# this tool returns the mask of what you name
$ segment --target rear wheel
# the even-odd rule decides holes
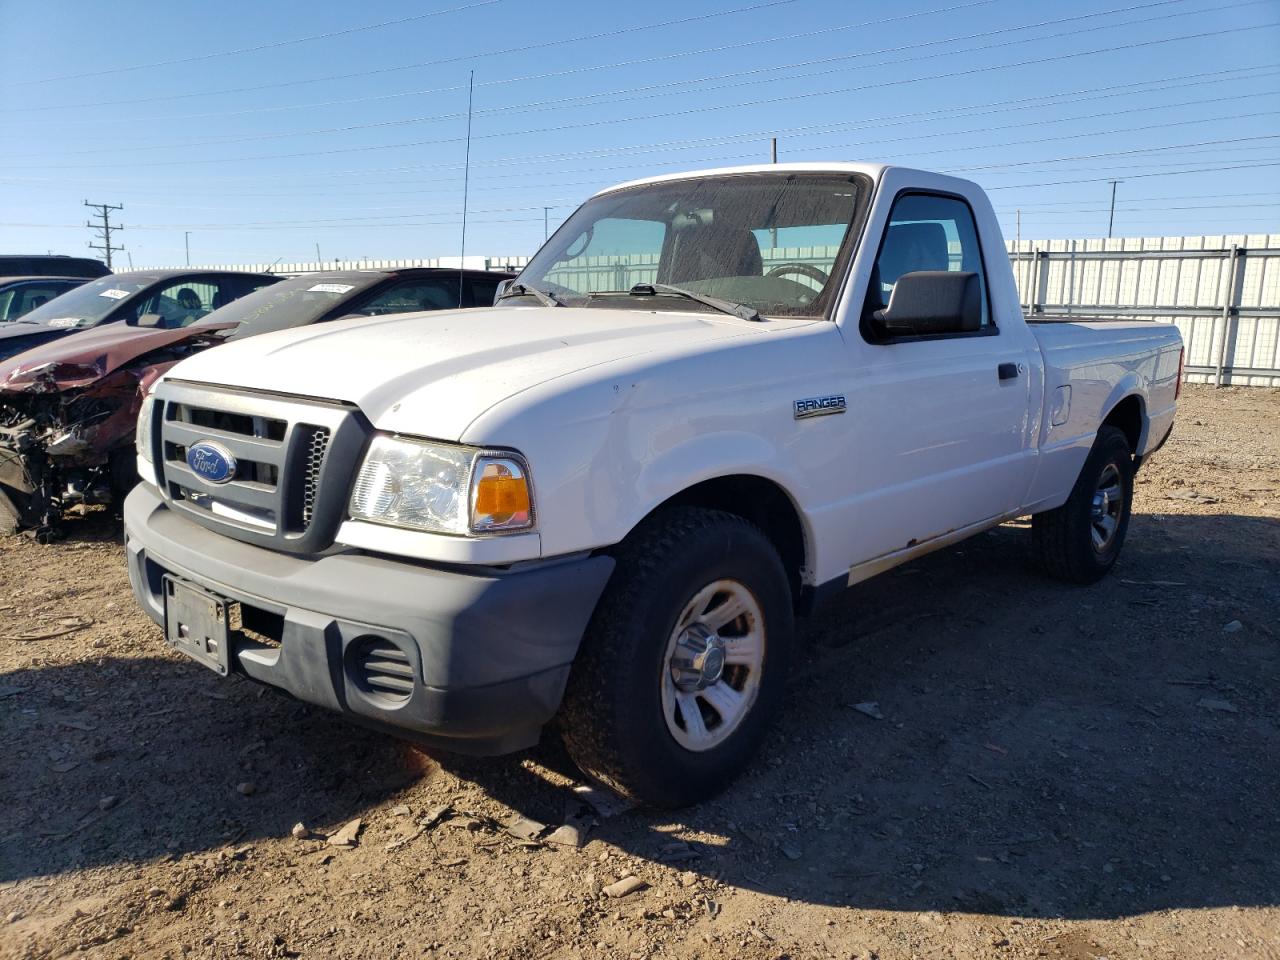
[[[560,721],[564,743],[578,766],[627,796],[656,806],[675,807],[697,802],[723,789],[751,760],[780,704],[794,623],[790,587],[778,553],[760,530],[738,516],[697,508],[672,508],[646,521],[617,551],[618,566],[592,620],[571,674]]]
[[[13,498],[18,496],[15,491],[11,496],[10,491],[0,484],[0,535],[8,535],[17,532],[22,526],[23,507]]]
[[[1102,426],[1074,487],[1066,502],[1061,507],[1032,516],[1033,549],[1039,566],[1050,575],[1071,582],[1085,584],[1096,582],[1108,572],[1117,560],[1127,531],[1131,508],[1134,470],[1132,452],[1125,434],[1116,427]]]

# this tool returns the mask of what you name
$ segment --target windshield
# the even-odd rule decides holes
[[[288,279],[248,295],[214,312],[202,320],[199,325],[234,323],[241,324],[230,336],[240,338],[312,323],[343,301],[383,280],[383,273],[357,275],[307,276]]]
[[[568,306],[632,307],[636,298],[620,296],[638,285],[662,284],[752,307],[766,316],[822,316],[840,283],[839,268],[847,261],[850,228],[864,195],[865,177],[848,174],[758,173],[659,182],[612,192],[586,201],[521,272],[517,282],[553,293]],[[686,299],[671,299],[671,309],[706,309]],[[649,288],[643,304],[647,310],[666,296]],[[512,297],[507,303],[529,302],[525,297]]]
[[[133,276],[113,275],[86,283],[33,310],[21,319],[21,323],[39,323],[54,327],[77,328],[91,327],[101,322],[124,302],[154,284],[158,279],[155,275]]]

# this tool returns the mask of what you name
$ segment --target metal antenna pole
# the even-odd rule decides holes
[[[544,212],[544,243],[549,237],[548,214],[550,207],[544,206],[543,208]]]
[[[186,262],[186,266],[190,267],[190,260],[189,243],[190,231],[184,231],[184,242]]]
[[[1110,181],[1112,187],[1109,220],[1107,237],[1111,238],[1113,234],[1114,215],[1117,184],[1123,181],[1117,180]]]
[[[465,266],[466,229],[469,186],[469,164],[471,140],[472,116],[474,77],[474,69],[469,76],[466,140],[464,168],[464,187],[461,234],[461,250],[459,274],[459,292],[458,305],[460,309],[463,305],[463,281]]]
[[[777,149],[777,137],[771,137],[771,163],[777,164],[778,160]]]
[[[108,269],[112,269],[112,252],[117,251],[124,251],[123,246],[113,246],[111,242],[112,232],[123,230],[122,226],[110,224],[110,212],[124,209],[122,205],[94,204],[86,200],[83,205],[98,211],[97,216],[101,222],[97,224],[87,221],[85,225],[91,229],[97,230],[101,243],[97,244],[91,243],[87,244],[88,248],[101,251],[105,256],[105,262]]]

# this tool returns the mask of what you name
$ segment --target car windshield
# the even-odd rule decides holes
[[[114,275],[89,282],[69,291],[28,313],[18,322],[43,324],[48,326],[80,329],[95,326],[126,301],[152,286],[159,279],[155,276],[130,276]]]
[[[329,311],[336,305],[383,280],[385,275],[374,273],[359,275],[315,276],[297,277],[282,281],[248,295],[208,315],[197,326],[231,323],[240,324],[230,335],[235,339],[312,323]]]
[[[850,228],[866,194],[864,177],[859,175],[767,172],[658,182],[610,192],[585,202],[521,272],[517,283],[552,293],[567,306],[667,308],[686,311],[711,309],[660,285],[743,305],[767,316],[823,316],[840,283],[839,271],[849,256]],[[530,303],[532,295],[507,298],[506,303]]]

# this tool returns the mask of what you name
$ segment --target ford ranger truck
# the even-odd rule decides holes
[[[912,169],[855,163],[805,163],[743,167],[657,177],[610,188],[584,202],[487,309],[352,320],[264,335],[182,360],[157,382],[141,410],[137,432],[140,484],[126,500],[126,547],[133,592],[173,646],[220,674],[246,677],[377,727],[456,751],[493,754],[529,747],[552,722],[580,768],[626,795],[656,806],[681,806],[711,796],[747,765],[780,707],[798,619],[829,593],[1008,520],[1030,515],[1033,551],[1046,572],[1076,585],[1098,581],[1117,561],[1128,527],[1135,472],[1171,433],[1183,350],[1172,324],[1024,319],[997,219],[983,190],[968,181]]]

